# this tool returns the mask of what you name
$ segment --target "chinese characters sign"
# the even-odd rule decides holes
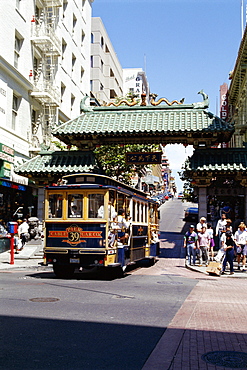
[[[160,164],[161,162],[161,160],[162,152],[128,152],[130,153],[126,153],[126,164]]]

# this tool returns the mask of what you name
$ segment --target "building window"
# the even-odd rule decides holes
[[[90,91],[93,91],[93,80],[90,80]]]
[[[72,56],[72,70],[73,72],[76,61],[76,57],[73,53]]]
[[[100,83],[100,89],[101,91],[104,90],[104,87],[102,83]]]
[[[91,33],[91,43],[94,43],[94,35],[95,34]]]
[[[113,73],[112,69],[110,69],[110,77],[114,77],[114,71]]]
[[[104,39],[105,38],[101,37],[101,45],[102,49],[104,45]]]
[[[84,74],[85,71],[83,67],[81,67],[81,81],[82,81]]]
[[[62,58],[63,60],[64,56],[67,45],[66,41],[63,39],[62,40]]]
[[[66,10],[68,4],[68,0],[63,0],[63,17],[65,17],[65,14],[64,14]]]
[[[73,13],[73,28],[72,32],[74,33],[75,32],[76,22],[77,24],[77,19],[75,15]]]
[[[17,117],[18,110],[19,106],[19,97],[17,95],[13,94],[12,107],[12,127],[10,127],[14,130],[16,129]]]
[[[109,50],[107,45],[105,45],[105,52],[108,53],[109,53]]]
[[[17,68],[18,68],[20,53],[20,51],[22,46],[23,40],[19,34],[16,34],[15,37],[14,54],[14,67]]]
[[[112,90],[111,88],[110,93],[110,99],[112,99],[116,97],[117,95],[115,91],[116,90]]]
[[[16,0],[16,7],[19,11],[20,10],[21,4],[21,0]]]
[[[84,40],[85,38],[85,34],[83,30],[82,29],[81,38],[81,44],[83,45]]]
[[[66,87],[63,83],[62,81],[61,84],[61,103],[63,98],[63,97]]]
[[[90,63],[92,69],[94,67],[94,63],[93,56],[90,57]]]
[[[72,93],[71,95],[71,111],[72,109],[75,101],[75,97]]]
[[[103,74],[104,70],[104,64],[102,60],[101,61],[101,71]]]

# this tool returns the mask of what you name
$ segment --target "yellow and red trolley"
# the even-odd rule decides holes
[[[82,173],[64,176],[59,184],[46,187],[45,192],[45,240],[44,247],[45,263],[53,265],[54,272],[57,277],[71,277],[76,269],[80,270],[93,268],[104,269],[116,276],[120,276],[129,264],[137,263],[144,260],[152,264],[159,253],[159,235],[158,204],[147,197],[145,193],[106,176],[97,174]],[[119,216],[125,211],[124,222],[120,227]]]

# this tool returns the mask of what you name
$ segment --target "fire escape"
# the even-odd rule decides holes
[[[61,54],[61,42],[57,35],[57,26],[59,19],[59,7],[62,6],[62,0],[42,0],[43,7],[36,7],[36,11],[31,22],[31,40],[33,47],[33,68],[30,72],[30,78],[33,84],[33,90],[30,95],[38,101],[42,107],[37,116],[32,118],[32,134],[31,141],[33,147],[40,148],[41,143],[50,147],[51,131],[56,123],[57,117],[57,108],[60,104],[60,90],[56,85],[56,75],[58,68],[58,58]]]

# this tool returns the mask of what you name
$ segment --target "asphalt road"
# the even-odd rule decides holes
[[[87,278],[77,275],[73,280],[66,280],[56,279],[52,271],[21,271],[1,272],[1,303],[0,307],[1,321],[1,351],[2,355],[0,368],[5,370],[10,369],[87,369],[91,370],[106,369],[110,370],[115,369],[142,369],[147,359],[176,313],[196,283],[195,280],[173,274],[166,274],[152,275],[152,267],[148,269],[148,275],[141,275],[129,274],[124,278],[109,281],[91,277]],[[161,229],[164,238],[175,235],[171,240],[179,239],[179,230],[183,224],[181,210],[185,209],[181,201],[176,200],[167,202],[161,209]],[[181,254],[181,245],[170,247],[170,254]],[[161,258],[165,257],[166,251],[162,250]]]

